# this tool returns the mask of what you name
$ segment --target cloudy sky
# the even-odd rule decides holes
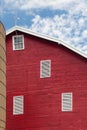
[[[0,20],[4,23],[6,30],[7,30],[15,25],[16,25],[31,29],[32,30],[35,32],[40,32],[38,33],[46,34],[52,37],[57,38],[60,40],[64,40],[63,41],[68,43],[87,54],[87,0],[0,0]]]

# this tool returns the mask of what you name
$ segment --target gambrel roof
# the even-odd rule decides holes
[[[43,35],[39,33],[33,32],[33,31],[22,27],[16,26],[12,27],[11,29],[7,30],[6,35],[7,36],[13,32],[16,31],[20,31],[27,34],[33,35],[33,36],[47,40],[60,44],[74,52],[84,57],[85,58],[87,58],[87,54],[86,54],[72,46],[72,45],[69,44],[64,42],[64,41],[56,39],[58,38],[53,38],[46,35]]]

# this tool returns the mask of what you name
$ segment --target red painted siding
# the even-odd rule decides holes
[[[8,36],[7,37],[7,90],[7,120],[6,129],[9,130],[63,130],[87,130],[87,112],[86,114],[87,108],[87,60],[78,55],[64,47],[55,43],[38,38],[25,34],[24,35],[25,49],[20,51],[13,51],[12,48],[12,36],[14,33]],[[72,92],[73,94],[73,111],[71,112],[62,112],[61,109],[61,93],[63,93],[64,92]],[[13,96],[17,96],[15,95],[24,95],[24,114],[22,115],[13,115]],[[49,78],[40,78],[40,61],[42,60],[51,60],[51,77]],[[18,32],[18,34],[22,34],[24,33]]]

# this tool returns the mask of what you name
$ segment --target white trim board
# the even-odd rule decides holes
[[[43,35],[39,33],[34,32],[31,30],[18,26],[15,26],[10,29],[6,31],[6,36],[7,36],[13,32],[16,31],[20,31],[24,33],[32,35],[36,37],[40,38],[54,42],[55,42],[62,45],[67,48],[80,55],[84,57],[85,58],[87,58],[87,55],[81,51],[80,51],[71,45],[67,43],[64,42],[64,41],[56,39],[57,38],[53,38],[46,35]]]

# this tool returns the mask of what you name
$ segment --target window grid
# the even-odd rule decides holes
[[[17,36],[13,36],[13,50],[20,50],[24,49],[24,36],[22,35],[15,35]]]

